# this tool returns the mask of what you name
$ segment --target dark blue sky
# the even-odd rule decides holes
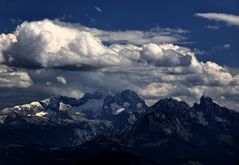
[[[229,26],[222,22],[217,22],[195,17],[195,13],[223,13],[239,15],[239,0],[202,0],[198,1],[188,0],[154,0],[116,0],[97,0],[84,0],[86,1],[78,0],[0,0],[0,32],[4,33],[14,31],[15,27],[24,20],[32,21],[33,20],[40,20],[45,18],[54,19],[62,19],[67,22],[76,22],[87,26],[94,27],[106,30],[148,30],[157,26],[175,28],[181,28],[191,31],[187,34],[188,40],[193,42],[182,46],[189,47],[193,49],[196,48],[207,53],[198,56],[199,59],[204,60],[211,60],[223,65],[227,65],[233,67],[239,67],[239,27]],[[205,29],[205,26],[219,26],[218,30]],[[222,48],[226,43],[231,45],[230,49]],[[99,13],[95,8],[96,6],[103,10]]]

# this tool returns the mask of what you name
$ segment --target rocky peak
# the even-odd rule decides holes
[[[238,125],[239,121],[239,117],[238,113],[225,107],[221,106],[214,102],[212,98],[204,96],[202,96],[198,105],[196,102],[192,108],[200,116],[211,125],[215,125],[219,123],[221,123],[223,127],[228,128],[233,128],[236,130],[238,130],[239,129]]]
[[[147,107],[145,103],[134,91],[130,90],[125,90],[120,93],[118,93],[114,95],[110,95],[105,98],[104,101],[102,112],[104,114],[118,114],[124,111],[129,112],[140,112],[144,111]]]
[[[224,111],[228,111],[228,109],[226,108],[221,106],[214,102],[212,98],[206,96],[202,96],[200,99],[200,103],[199,104],[195,103],[193,107],[196,111],[202,111],[208,113],[223,113]]]
[[[167,113],[176,114],[183,113],[185,111],[189,111],[190,109],[189,105],[185,102],[183,101],[179,101],[172,98],[164,98],[166,99],[162,99],[157,102],[152,106],[151,105],[151,109],[158,111],[166,112]]]
[[[95,93],[88,93],[88,92],[84,94],[84,96],[80,99],[87,99],[85,100],[94,99],[102,99],[103,95],[103,94],[97,91],[93,92]]]
[[[40,103],[45,110],[47,110],[58,111],[60,106],[60,101],[58,97],[53,97],[55,96],[51,97],[47,99],[40,101]]]
[[[120,94],[122,98],[129,99],[140,99],[138,95],[135,91],[127,89],[127,90],[122,91]]]
[[[200,99],[200,104],[203,105],[207,106],[212,105],[214,104],[213,99],[210,97],[206,96],[202,96]]]

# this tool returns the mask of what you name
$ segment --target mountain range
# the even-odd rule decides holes
[[[193,164],[197,165],[202,164],[216,165],[225,164],[239,164],[239,113],[215,103],[210,97],[202,96],[199,103],[189,106],[186,102],[176,100],[172,98],[161,99],[151,106],[148,106],[133,90],[125,90],[121,92],[111,95],[98,92],[90,93],[86,93],[82,98],[78,99],[61,96],[55,96],[39,101],[4,109],[0,111],[0,164],[100,164],[182,164],[189,165]]]

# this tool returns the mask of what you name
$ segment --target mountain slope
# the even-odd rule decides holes
[[[133,162],[137,162],[136,158],[142,159],[143,164],[180,164],[194,162],[206,164],[237,164],[239,161],[239,113],[216,104],[211,98],[202,96],[199,104],[195,103],[191,108],[185,101],[178,101],[171,98],[167,98],[160,100],[150,107],[133,91],[126,90],[114,95],[106,95],[96,92],[92,94],[88,93],[81,98],[77,99],[60,96],[53,97],[37,102],[3,109],[0,113],[0,151],[13,154],[12,153],[24,151],[29,145],[35,152],[32,161],[39,159],[36,154],[52,154],[52,157],[47,157],[51,162],[59,159],[58,153],[70,153],[64,159],[63,163],[75,161],[77,162],[98,160],[102,161],[101,156],[106,153],[112,155],[113,159],[118,160],[118,158],[126,157],[132,158]],[[2,156],[1,160],[10,161],[11,157]],[[53,146],[58,148],[54,151],[50,150]],[[88,153],[93,157],[89,157],[85,154],[81,153]],[[13,144],[18,144],[17,149]],[[42,147],[40,152],[38,147]],[[118,157],[114,154],[122,155]]]

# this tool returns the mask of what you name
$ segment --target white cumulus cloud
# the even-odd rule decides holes
[[[194,53],[190,49],[174,44],[184,37],[188,32],[181,29],[163,29],[159,28],[148,31],[119,31],[115,32],[86,27],[81,25],[48,20],[30,22],[25,22],[18,26],[16,30],[13,34],[0,34],[0,54],[2,66],[7,67],[8,71],[0,70],[0,87],[30,87],[32,90],[26,90],[26,95],[34,93],[42,93],[42,96],[51,95],[65,95],[73,97],[80,97],[85,92],[91,91],[112,92],[117,92],[128,88],[136,91],[150,103],[163,97],[172,97],[185,100],[192,103],[198,100],[201,95],[207,95],[211,96],[218,101],[235,108],[239,108],[239,75],[227,68],[210,61],[203,62],[198,60]],[[12,92],[8,97],[14,97],[14,92]]]
[[[97,66],[114,65],[119,65],[131,63],[133,59],[140,60],[138,55],[148,50],[148,46],[152,50],[153,48],[149,42],[150,41],[156,45],[160,43],[156,43],[162,39],[165,41],[172,42],[171,34],[160,34],[164,32],[155,31],[149,32],[134,31],[120,32],[107,32],[99,30],[87,28],[82,26],[72,26],[49,20],[42,20],[44,21],[30,22],[25,22],[18,26],[15,33],[10,35],[16,39],[12,44],[4,45],[5,49],[2,53],[7,64],[25,67],[50,67],[73,66],[80,67],[83,65]],[[162,50],[161,57],[157,59],[157,64],[172,63],[179,66],[183,59],[184,58],[176,53],[170,52],[166,50]],[[182,33],[186,33],[182,30],[178,30],[166,29],[167,32]],[[127,43],[123,45],[116,42],[124,38]],[[105,41],[112,43],[110,46],[103,45]],[[160,54],[152,54],[152,55],[149,59],[153,56],[160,56]],[[128,44],[140,44],[139,46]]]

